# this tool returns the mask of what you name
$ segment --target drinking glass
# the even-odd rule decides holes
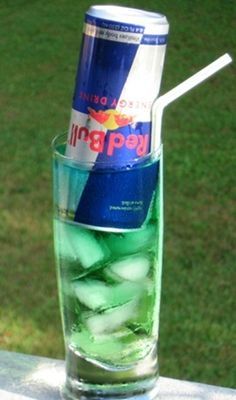
[[[66,363],[66,380],[63,390],[63,398],[68,399],[154,399],[157,393],[158,365],[158,340],[162,263],[163,233],[163,187],[162,148],[138,160],[133,160],[122,167],[96,162],[78,162],[66,156],[66,137],[62,135],[55,138],[53,142],[54,237],[59,296],[65,347]]]

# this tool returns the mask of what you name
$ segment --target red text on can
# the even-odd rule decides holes
[[[148,152],[149,136],[148,134],[140,135],[142,134],[130,134],[126,136],[120,132],[111,132],[108,138],[108,143],[106,149],[106,154],[109,156],[113,156],[115,149],[120,149],[124,147],[130,150],[135,150],[138,157],[145,155]],[[90,150],[99,153],[103,153],[105,145],[106,132],[102,130],[93,130],[89,131],[87,127],[77,125],[73,123],[72,126],[69,141],[69,145],[76,147],[79,141],[86,142],[88,145]]]

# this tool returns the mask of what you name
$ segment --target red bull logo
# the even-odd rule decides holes
[[[74,147],[76,147],[80,141],[87,143],[90,150],[99,153],[103,153],[106,148],[106,153],[108,156],[112,156],[115,150],[121,149],[125,147],[130,150],[135,150],[137,156],[141,157],[147,154],[149,146],[149,135],[147,134],[142,135],[138,134],[130,134],[126,136],[120,132],[111,132],[106,141],[106,131],[100,130],[93,130],[89,131],[88,127],[77,125],[73,123],[72,126],[69,139],[69,144]],[[104,145],[107,141],[107,146]]]
[[[89,117],[94,119],[101,124],[106,128],[110,130],[114,130],[120,127],[122,127],[130,124],[133,123],[133,116],[131,116],[121,113],[117,110],[113,109],[108,109],[104,111],[102,110],[96,111],[93,109],[89,107],[88,109],[89,113]]]
[[[97,111],[89,107],[88,109],[89,113],[89,118],[95,120],[102,128],[98,130],[89,130],[88,127],[73,123],[72,124],[71,130],[68,143],[75,148],[79,142],[83,142],[87,143],[89,149],[94,152],[100,153],[104,153],[108,156],[113,156],[114,152],[120,149],[125,148],[129,150],[135,150],[136,155],[140,157],[148,153],[149,145],[149,134],[139,134],[131,133],[127,135],[117,131],[119,127],[123,127],[133,123],[134,122],[133,117],[122,113],[115,109],[99,110]],[[109,135],[106,135],[106,130],[112,131],[116,132],[109,132]]]

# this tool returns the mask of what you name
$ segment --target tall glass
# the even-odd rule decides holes
[[[154,399],[157,393],[156,384],[158,376],[158,358],[157,351],[161,286],[163,234],[163,205],[162,152],[160,148],[157,153],[148,155],[140,162],[118,170],[111,166],[87,163],[78,163],[65,156],[65,137],[57,137],[53,143],[54,233],[59,295],[66,354],[66,381],[63,391],[64,398],[69,399],[142,399]],[[155,173],[155,184],[147,214],[140,228],[128,229],[112,227],[112,218],[114,207],[106,215],[111,218],[110,226],[100,227],[75,221],[76,210],[89,177],[106,177],[123,179],[127,182],[138,176],[136,185],[139,201],[127,201],[124,193],[123,207],[115,211],[120,212],[121,220],[127,215],[127,219],[138,216],[147,193],[147,175],[151,168]],[[103,193],[114,193],[115,188],[103,186]],[[95,197],[93,208],[98,206],[100,213],[102,205],[97,203]],[[104,182],[111,182],[105,178]]]

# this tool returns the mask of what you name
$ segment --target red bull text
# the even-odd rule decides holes
[[[89,131],[87,127],[79,127],[78,125],[72,124],[71,130],[71,134],[69,142],[69,146],[77,147],[77,143],[80,141],[87,143],[89,151],[97,153],[103,153],[108,156],[113,156],[115,150],[119,150],[125,148],[131,150],[135,149],[137,158],[143,156],[148,152],[149,134],[141,135],[130,134],[126,136],[119,132],[112,133],[109,135],[109,139],[106,143],[106,151],[104,150],[105,146],[105,140],[106,132],[104,131],[95,130]]]

